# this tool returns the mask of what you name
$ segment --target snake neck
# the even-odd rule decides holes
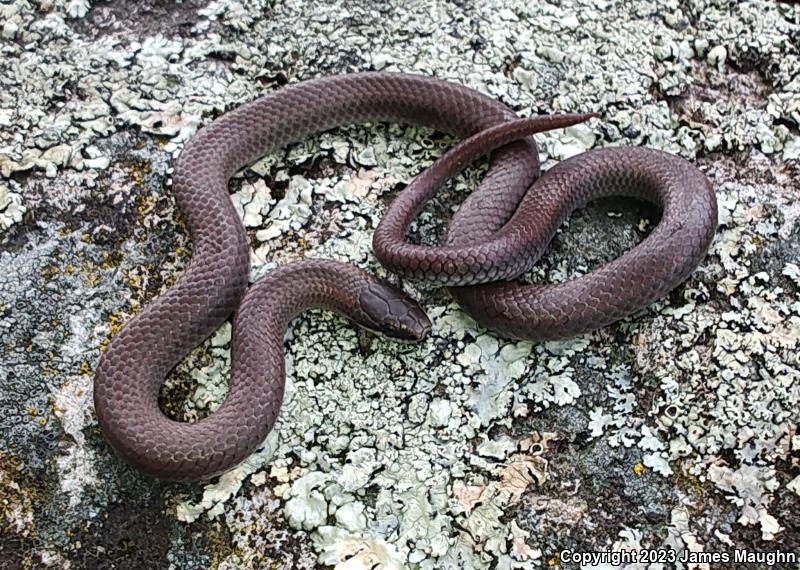
[[[360,286],[354,268],[342,272],[343,264],[325,260],[307,260],[283,266],[264,276],[251,286],[243,299],[235,317],[234,330],[241,331],[250,330],[263,337],[274,336],[282,343],[283,337],[291,321],[301,313],[310,309],[327,309],[343,314],[355,320],[363,317],[358,301]]]

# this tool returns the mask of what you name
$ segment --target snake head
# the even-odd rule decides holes
[[[359,322],[368,329],[385,336],[397,340],[415,342],[422,340],[430,331],[431,322],[419,304],[400,289],[387,283],[379,282],[367,284],[362,290],[359,297],[359,304],[363,313],[363,319]]]

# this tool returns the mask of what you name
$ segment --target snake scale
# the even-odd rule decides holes
[[[353,266],[328,260],[306,260],[279,267],[248,288],[249,248],[246,232],[229,198],[228,181],[237,170],[270,151],[316,133],[346,124],[381,121],[420,124],[466,138],[407,186],[391,204],[374,234],[374,252],[383,265],[404,277],[428,280],[448,287],[463,308],[481,324],[507,337],[541,340],[577,334],[610,324],[655,300],[683,281],[702,259],[716,230],[716,199],[708,180],[697,168],[679,157],[646,148],[610,148],[590,151],[564,161],[540,176],[538,154],[529,134],[582,122],[592,115],[557,115],[521,119],[504,104],[460,85],[417,75],[370,72],[315,79],[287,86],[222,115],[189,140],[176,163],[173,179],[174,195],[190,232],[194,253],[181,277],[120,330],[102,356],[95,376],[94,401],[99,422],[110,445],[132,465],[151,475],[174,480],[200,480],[225,471],[254,451],[274,425],[282,403],[285,378],[283,344],[286,328],[298,313],[314,306],[338,311],[360,325],[394,338],[413,341],[425,337],[431,325],[421,307],[401,290]],[[661,221],[642,242],[616,259],[583,276],[558,284],[526,284],[513,280],[532,268],[557,230],[570,213],[593,199],[612,194],[638,197],[661,208]],[[225,401],[207,417],[192,423],[170,420],[158,406],[158,392],[169,371],[234,313],[231,380]],[[423,246],[406,242],[406,228],[437,189],[476,158],[491,153],[490,165],[478,188],[467,198],[452,219],[443,245]]]

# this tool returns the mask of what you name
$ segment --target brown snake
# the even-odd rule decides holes
[[[247,235],[228,195],[228,178],[249,162],[281,146],[339,125],[372,121],[411,122],[468,138],[416,178],[393,202],[374,234],[374,251],[383,265],[402,275],[448,285],[460,304],[482,324],[504,336],[540,340],[582,333],[618,320],[664,295],[688,276],[705,254],[716,228],[716,200],[708,180],[698,169],[679,157],[643,148],[613,148],[591,151],[562,162],[540,177],[537,152],[529,134],[581,122],[592,115],[567,115],[519,119],[510,108],[470,89],[436,79],[406,74],[362,73],[307,81],[283,88],[225,114],[194,136],[180,155],[174,171],[174,194],[191,233],[193,257],[180,279],[127,324],[103,354],[95,377],[94,400],[99,422],[109,443],[132,465],[152,475],[177,480],[203,479],[228,469],[254,451],[273,426],[281,406],[285,380],[283,342],[287,325],[299,312],[315,306],[336,310],[363,326],[396,338],[419,341],[431,326],[420,306],[398,289],[354,267],[327,260],[300,261],[277,269],[248,288],[249,250]],[[639,197],[654,203],[663,211],[660,222],[638,246],[588,274],[560,284],[532,285],[512,281],[533,267],[562,222],[577,208],[591,200],[611,194]],[[234,312],[231,379],[227,397],[217,410],[195,423],[172,421],[158,408],[158,391],[169,371]],[[432,247],[406,243],[405,230],[424,204],[445,181],[476,158],[493,151],[489,172],[451,220],[445,245]]]

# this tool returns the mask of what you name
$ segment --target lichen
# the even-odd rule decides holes
[[[798,543],[800,483],[797,477],[800,315],[798,266],[800,63],[792,45],[800,31],[800,6],[766,0],[648,0],[632,4],[579,0],[550,3],[363,4],[299,1],[188,0],[163,10],[149,3],[11,0],[0,5],[0,264],[0,405],[0,487],[10,500],[1,515],[25,545],[18,566],[69,565],[78,554],[68,540],[123,501],[134,511],[142,489],[157,486],[116,460],[100,435],[92,409],[91,379],[101,351],[130,317],[173,281],[189,259],[191,246],[169,190],[170,166],[192,134],[222,112],[286,84],[321,75],[371,69],[423,73],[471,86],[525,114],[593,111],[599,117],[585,124],[536,136],[545,167],[589,148],[643,144],[690,158],[707,174],[718,196],[720,226],[708,256],[699,269],[667,298],[611,327],[573,339],[543,343],[509,341],[479,327],[442,293],[422,283],[401,283],[424,304],[434,324],[430,338],[416,346],[402,346],[363,334],[338,316],[316,311],[298,318],[287,335],[287,391],[277,428],[247,462],[204,486],[161,486],[156,510],[169,518],[172,567],[293,568],[529,568],[558,564],[558,551],[671,547],[692,552]],[[386,276],[371,253],[371,235],[392,195],[455,140],[421,127],[376,124],[324,133],[262,158],[232,181],[232,200],[252,240],[252,279],[303,256],[335,258]],[[614,204],[572,216],[530,279],[557,282],[579,275],[636,243],[656,220],[651,215]],[[213,412],[225,396],[230,364],[230,325],[225,325],[180,365],[163,393],[167,413],[191,421]],[[445,217],[480,176],[480,166],[461,176],[420,216],[411,233],[429,243],[442,233]],[[210,559],[195,550],[193,529],[210,529]]]

